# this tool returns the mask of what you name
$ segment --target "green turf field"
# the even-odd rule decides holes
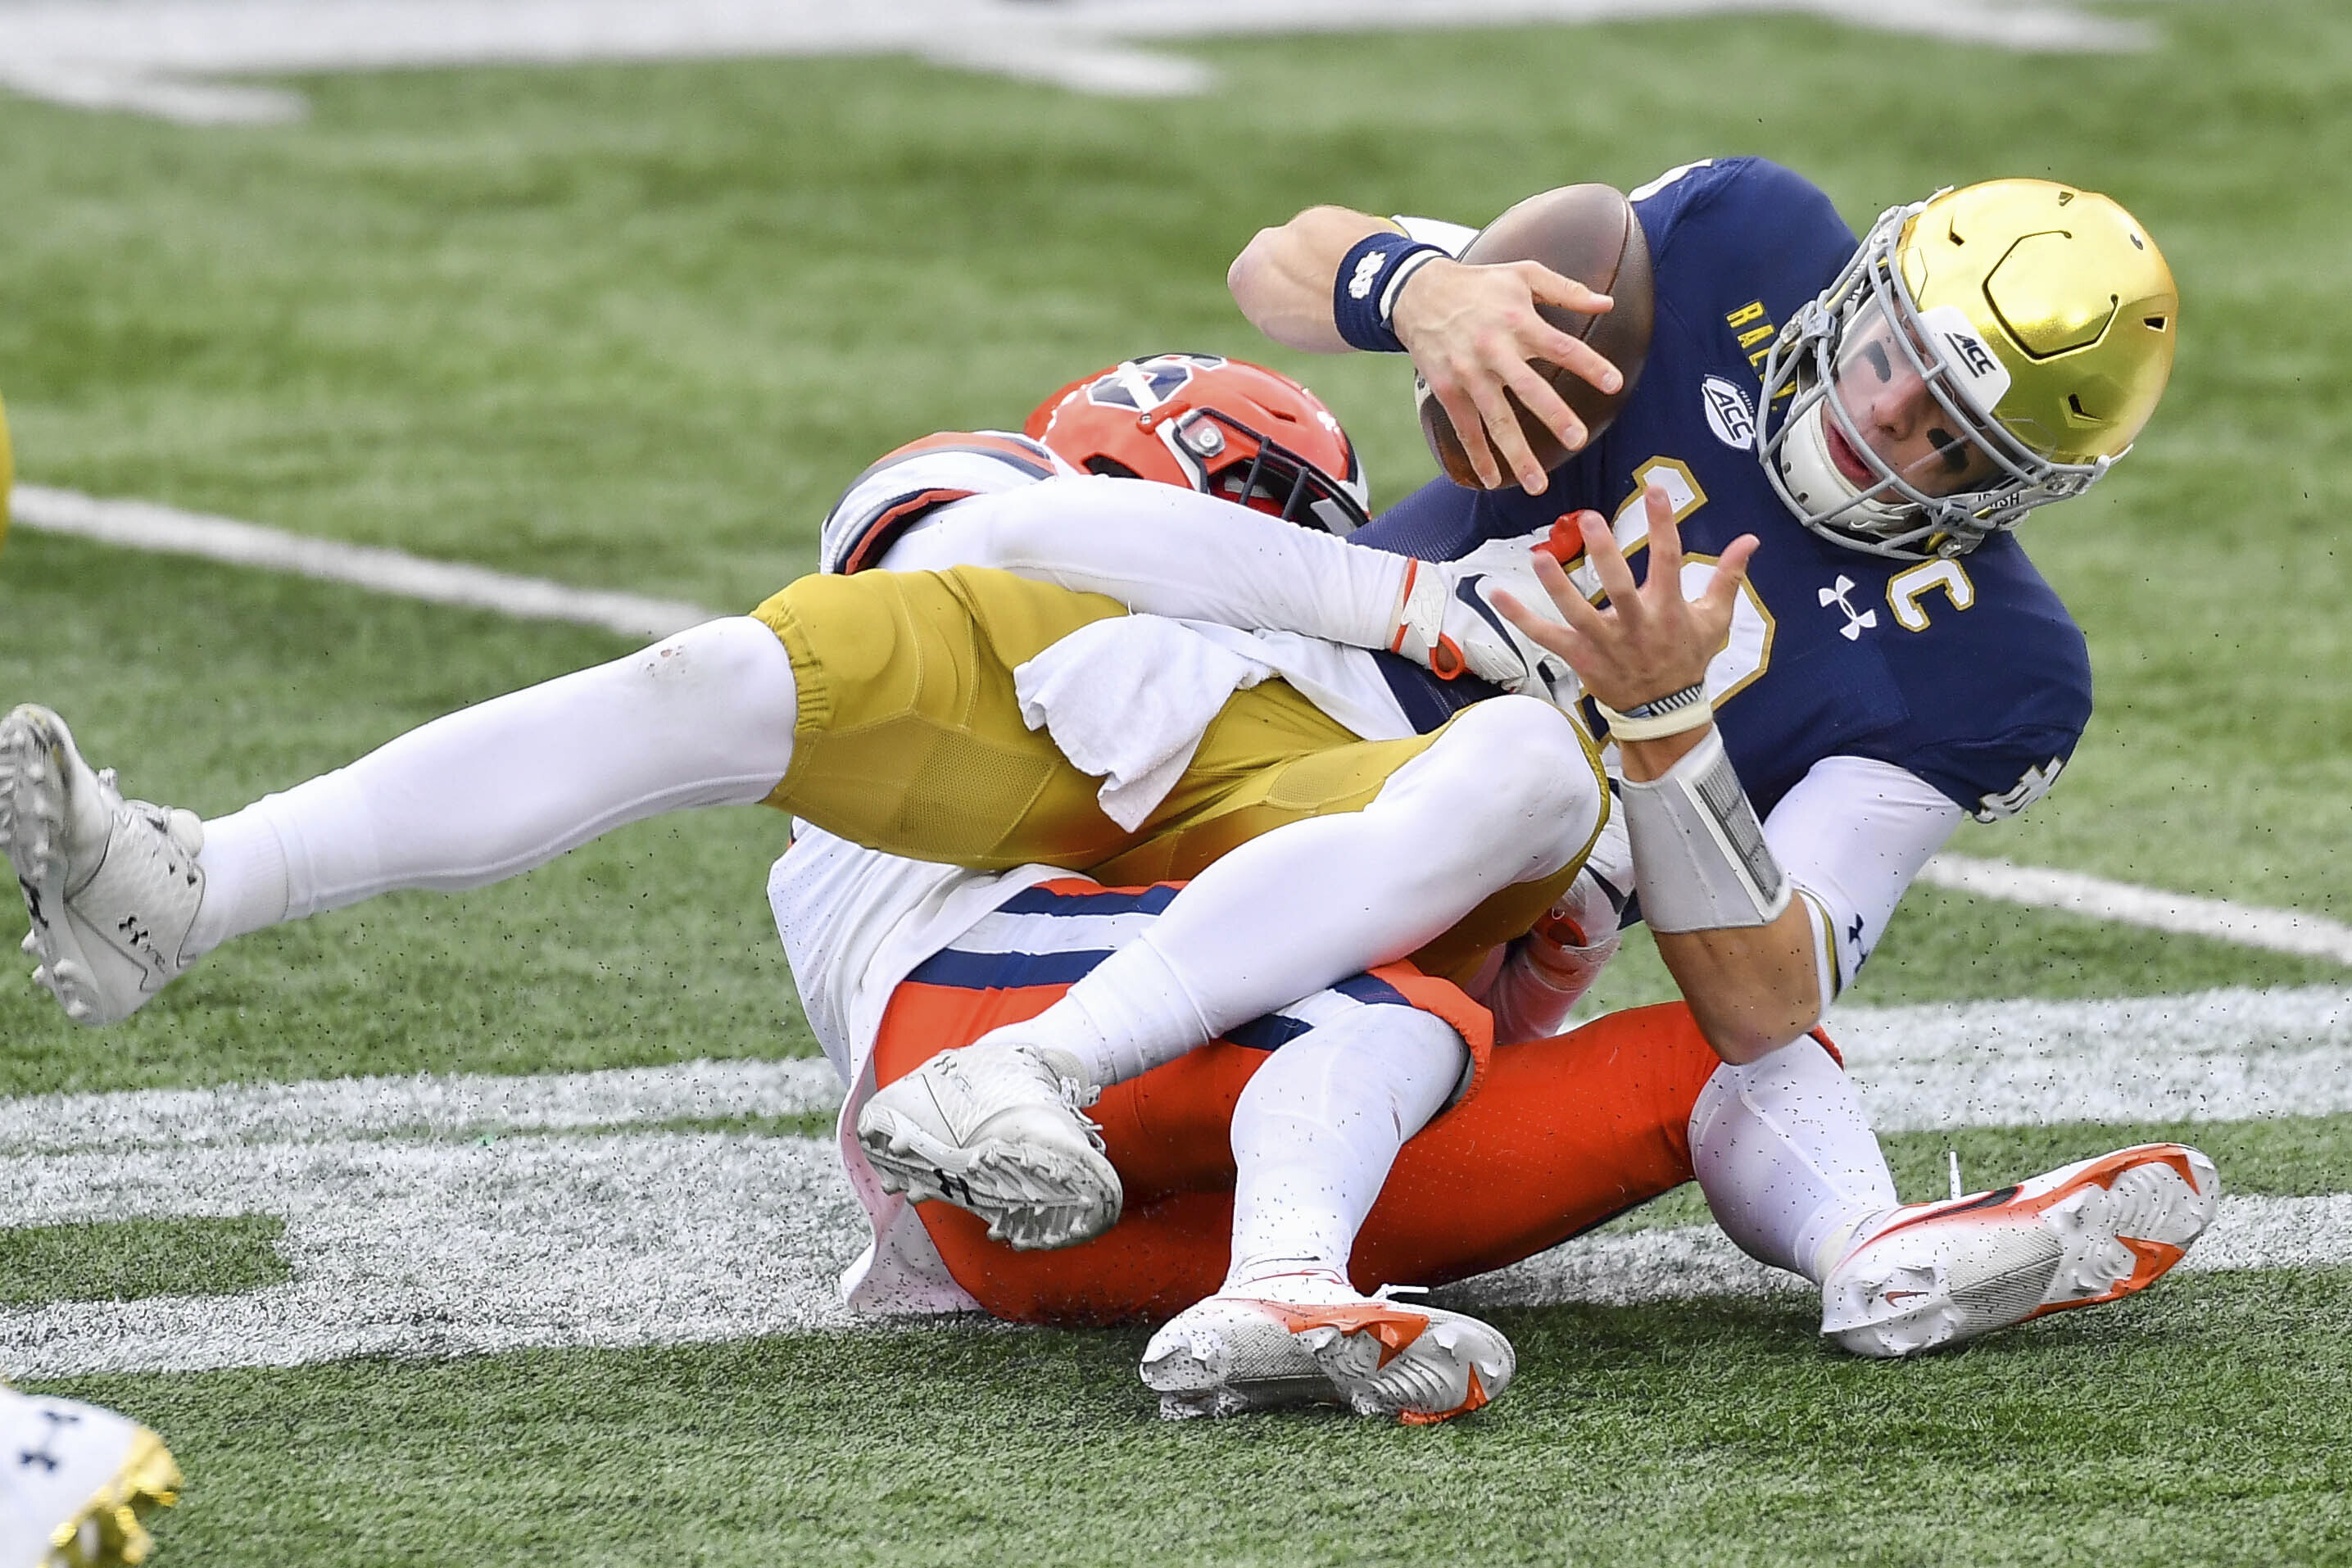
[[[2101,707],[2062,785],[2019,824],[1965,831],[1962,851],[2323,914],[2352,908],[2341,806],[2352,781],[2340,424],[2352,409],[2352,214],[2333,190],[2352,153],[2352,16],[2327,0],[2112,6],[2159,23],[2159,50],[2109,58],[2017,56],[1780,17],[1220,43],[1211,98],[1113,101],[883,59],[391,73],[305,81],[313,117],[293,127],[196,130],[0,100],[0,374],[22,479],[591,585],[744,608],[810,564],[817,517],[873,456],[933,428],[1013,424],[1040,395],[1094,364],[1161,347],[1251,354],[1310,379],[1359,437],[1381,500],[1429,471],[1397,364],[1289,355],[1257,342],[1223,295],[1223,266],[1254,230],[1315,199],[1479,221],[1531,189],[1590,177],[1628,187],[1690,157],[1758,151],[1811,174],[1858,226],[1884,205],[1983,176],[2052,174],[2117,195],[2163,244],[2184,290],[2181,361],[2142,448],[2091,499],[2035,519],[2025,538],[2089,634]],[[1141,1331],[839,1331],[657,1349],[572,1348],[55,1380],[160,1426],[193,1482],[161,1530],[164,1563],[1342,1563],[2352,1561],[2351,1269],[2210,1272],[1917,1366],[1862,1365],[1819,1350],[1800,1296],[1506,1310],[1523,1375],[1492,1412],[1428,1432],[1316,1417],[1162,1427],[1132,1373]],[[629,828],[516,883],[461,900],[407,894],[245,942],[104,1037],[76,1031],[19,978],[0,986],[0,1095],[105,1092],[451,1071],[521,1075],[811,1054],[761,892],[784,822],[751,810]],[[625,639],[19,531],[0,556],[0,700],[52,703],[128,790],[215,813],[326,767],[448,708],[623,651]],[[1852,999],[1879,1005],[2352,985],[2336,964],[1918,889]],[[0,1330],[48,1303],[194,1301],[281,1288],[303,1267],[268,1215],[193,1215],[0,1231]],[[2314,1198],[2352,1192],[2352,1128],[2322,1114],[2196,1128],[2234,1192]],[[2089,1125],[2053,1103],[2054,1128],[1892,1139],[1906,1196],[1938,1194],[1948,1144],[1988,1181],[2185,1125]],[[1638,938],[1599,988],[1597,1005],[1660,999],[1670,984]],[[1704,1212],[1677,1194],[1627,1226],[1697,1226]],[[787,1113],[750,1126],[755,1139],[815,1131]]]

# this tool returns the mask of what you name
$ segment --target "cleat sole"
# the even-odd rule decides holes
[[[1213,1298],[1208,1317],[1172,1321],[1156,1335],[1139,1370],[1144,1384],[1160,1394],[1162,1419],[1220,1417],[1317,1405],[1345,1406],[1358,1415],[1391,1417],[1410,1425],[1434,1425],[1482,1407],[1507,1386],[1516,1370],[1516,1356],[1505,1336],[1480,1321],[1438,1309],[1403,1310],[1381,1299],[1328,1308]]]
[[[1005,1140],[987,1140],[969,1149],[947,1145],[885,1108],[870,1106],[857,1131],[858,1142],[886,1191],[905,1195],[909,1202],[946,1201],[990,1221],[989,1236],[1020,1251],[1057,1249],[1094,1238],[1116,1225],[1123,1197],[1113,1172],[1107,1182],[1086,1163]]]
[[[2214,1165],[2202,1152],[2173,1143],[2128,1148],[2051,1173],[2001,1196],[1933,1206],[1879,1233],[1832,1273],[1825,1295],[1823,1332],[1853,1354],[1896,1359],[1953,1345],[2056,1311],[2114,1301],[2145,1289],[2176,1265],[2213,1218],[2220,1191]]]

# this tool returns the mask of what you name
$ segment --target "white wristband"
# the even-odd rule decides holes
[[[1712,721],[1712,709],[1702,682],[1638,706],[1631,713],[1621,713],[1594,699],[1594,704],[1606,722],[1612,738],[1621,742],[1659,739],[1694,730]]]

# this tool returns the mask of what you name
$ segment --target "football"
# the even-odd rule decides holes
[[[1520,201],[1482,230],[1458,258],[1465,263],[1481,264],[1531,260],[1612,297],[1614,309],[1594,316],[1543,305],[1538,310],[1552,324],[1586,341],[1624,375],[1622,391],[1609,395],[1571,372],[1541,361],[1530,362],[1583,421],[1591,439],[1600,437],[1634,389],[1650,345],[1654,299],[1651,260],[1643,230],[1625,195],[1604,184],[1583,184],[1552,190]],[[1415,388],[1421,423],[1433,454],[1454,482],[1475,489],[1480,484],[1448,414],[1417,375]],[[1513,396],[1512,403],[1535,457],[1549,471],[1570,456],[1555,436]]]

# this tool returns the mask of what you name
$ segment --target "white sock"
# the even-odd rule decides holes
[[[620,825],[683,807],[760,802],[789,767],[798,702],[788,655],[770,627],[748,616],[706,623],[625,658],[459,710],[397,738],[362,760],[205,825],[205,896],[187,948],[192,956],[242,933],[405,888],[462,891],[524,872]]]
[[[1554,873],[1585,843],[1601,811],[1601,793],[1583,753],[1559,712],[1528,698],[1504,698],[1467,710],[1434,745],[1398,771],[1364,810],[1289,823],[1227,853],[1186,886],[1150,930],[1147,952],[1137,942],[1109,958],[1024,1029],[1024,1036],[1070,1050],[1100,1085],[1120,1081],[1181,1055],[1215,1035],[1425,944],[1499,889]]]
[[[1241,1289],[1276,1276],[1329,1275],[1344,1281],[1355,1239],[1402,1145],[1444,1106],[1467,1060],[1467,1048],[1451,1027],[1432,1015],[1395,1005],[1369,1005],[1286,1042],[1248,1083],[1236,1104],[1230,1132],[1237,1169],[1231,1268],[1223,1289]]]
[[[1803,1037],[1749,1064],[1720,1067],[1704,1086],[1689,1120],[1690,1147],[1698,1181],[1719,1226],[1748,1256],[1818,1281],[1836,1260],[1833,1253],[1858,1224],[1896,1205],[1893,1178],[1849,1078],[1817,1042]]]
[[[1068,1052],[1098,1087],[1137,1077],[1181,1050],[1164,1056],[1146,1048],[1147,1042],[1176,1040],[1202,1044],[1218,1031],[1208,1025],[1192,997],[1152,941],[1150,929],[1116,950],[1043,1015],[1010,1028],[1023,1042]]]

